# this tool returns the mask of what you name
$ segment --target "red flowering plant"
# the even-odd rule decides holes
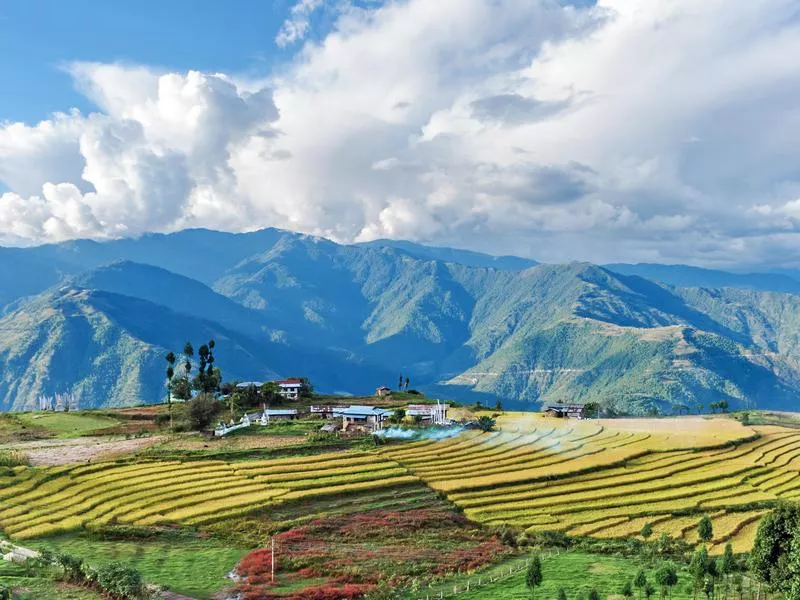
[[[282,585],[273,585],[270,580],[271,556],[269,549],[257,550],[247,555],[236,568],[243,581],[239,590],[245,600],[260,598],[291,598],[299,600],[325,600],[329,598],[359,598],[381,584],[403,588],[416,578],[472,571],[508,555],[511,551],[496,537],[479,528],[461,515],[446,509],[418,509],[406,511],[376,511],[319,518],[275,536],[276,568],[281,582],[294,591],[281,592]],[[297,583],[308,579],[325,580],[298,590]]]

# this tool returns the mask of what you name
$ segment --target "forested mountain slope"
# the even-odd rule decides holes
[[[411,377],[414,385],[459,398],[500,398],[508,407],[558,400],[595,400],[628,412],[668,411],[724,399],[736,405],[795,409],[800,386],[800,354],[797,337],[800,297],[791,293],[738,288],[678,287],[586,263],[540,265],[528,260],[497,259],[476,253],[400,243],[347,246],[319,238],[273,230],[238,235],[198,230],[105,243],[82,242],[26,249],[1,249],[0,266],[23,264],[28,276],[15,288],[3,288],[6,312],[0,323],[0,408],[29,406],[36,394],[77,389],[95,406],[158,401],[163,393],[163,353],[181,348],[184,341],[217,337],[226,378],[252,379],[304,373],[315,378],[320,389],[364,393],[394,381],[401,372]]]

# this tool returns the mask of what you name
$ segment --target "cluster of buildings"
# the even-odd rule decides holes
[[[244,415],[240,421],[227,424],[220,422],[215,430],[215,436],[221,437],[233,431],[255,425],[265,426],[274,421],[291,420],[310,415],[331,421],[322,427],[322,431],[337,432],[378,432],[386,427],[395,410],[366,405],[352,405],[348,406],[332,405],[309,406],[308,412],[302,413],[296,408],[264,408],[262,412]],[[434,405],[409,405],[405,414],[412,417],[421,424],[438,425],[445,425],[449,423],[447,416],[449,405],[438,403]]]

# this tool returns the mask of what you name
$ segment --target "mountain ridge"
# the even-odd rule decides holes
[[[193,230],[105,244],[92,242],[18,250],[19,263],[32,270],[32,282],[48,288],[14,298],[0,319],[0,409],[30,407],[35,394],[77,389],[95,406],[159,401],[163,387],[163,353],[181,348],[184,341],[216,337],[231,359],[221,361],[226,378],[254,379],[302,374],[313,376],[321,390],[366,393],[396,380],[400,373],[411,376],[412,385],[458,399],[500,399],[505,406],[532,407],[548,401],[599,401],[618,411],[640,414],[725,399],[739,407],[793,408],[800,389],[800,344],[794,332],[800,318],[800,295],[758,289],[735,277],[741,288],[677,287],[611,266],[580,262],[557,265],[523,262],[498,262],[479,253],[466,254],[466,265],[449,259],[463,251],[438,248],[438,258],[414,243],[342,245],[323,239],[269,228],[249,235]],[[58,352],[79,347],[85,362],[70,363]],[[94,382],[102,374],[118,384]],[[761,285],[785,281],[767,277]]]

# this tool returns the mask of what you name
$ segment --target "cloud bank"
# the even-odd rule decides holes
[[[198,226],[238,231],[273,225],[352,242],[383,237],[415,239],[560,262],[569,259],[684,262],[717,266],[800,266],[800,111],[797,100],[800,95],[800,18],[794,0],[638,0],[602,0],[593,5],[545,0],[397,0],[340,9],[332,30],[318,42],[305,41],[290,62],[266,81],[249,81],[231,73],[171,73],[136,65],[77,63],[68,67],[78,86],[100,109],[89,116],[67,110],[37,124],[7,123],[0,126],[0,179],[10,191],[0,195],[0,243],[21,243],[124,236]],[[323,3],[305,0],[296,4],[277,41],[285,45],[301,41],[308,31],[308,18]]]

